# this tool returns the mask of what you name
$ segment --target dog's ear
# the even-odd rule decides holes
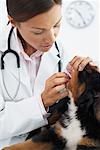
[[[78,76],[80,83],[85,83],[86,85],[86,89],[87,87],[95,90],[99,92],[100,90],[100,74],[96,69],[94,66],[87,65],[82,72],[79,72]]]
[[[72,93],[73,96],[75,101],[77,101],[78,97],[84,92],[87,87],[89,88],[93,88],[97,90],[99,90],[100,88],[100,73],[98,72],[96,67],[95,66],[91,66],[88,64],[84,69],[84,70],[80,72],[76,70],[73,70],[72,73],[72,78],[70,80],[68,87]]]

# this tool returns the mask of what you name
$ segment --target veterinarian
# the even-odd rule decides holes
[[[50,106],[59,101],[63,98],[68,95],[66,84],[69,80],[69,78],[63,71],[63,66],[65,66],[65,60],[68,56],[64,56],[64,51],[61,47],[59,43],[56,39],[60,28],[61,20],[62,16],[61,11],[61,0],[39,0],[35,1],[23,0],[7,0],[7,9],[8,13],[9,23],[6,28],[2,35],[0,35],[0,62],[1,66],[0,73],[0,148],[16,143],[23,142],[27,137],[29,132],[44,125],[48,124],[47,118],[49,114],[48,111]],[[70,72],[72,68],[77,70],[82,71],[86,64],[91,63],[91,59],[89,57],[85,58],[76,56],[70,61]]]

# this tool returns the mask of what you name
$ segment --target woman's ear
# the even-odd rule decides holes
[[[16,23],[14,19],[9,15],[8,16],[8,24],[10,22],[14,28],[16,25]]]

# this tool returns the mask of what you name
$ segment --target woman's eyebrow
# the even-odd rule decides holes
[[[31,28],[42,30],[47,30],[44,28],[33,27]],[[61,17],[55,25],[59,24],[62,18],[63,17]]]

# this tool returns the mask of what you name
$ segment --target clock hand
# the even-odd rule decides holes
[[[81,18],[84,24],[86,24],[86,23],[83,17],[79,11],[77,9],[73,8],[72,8]]]

